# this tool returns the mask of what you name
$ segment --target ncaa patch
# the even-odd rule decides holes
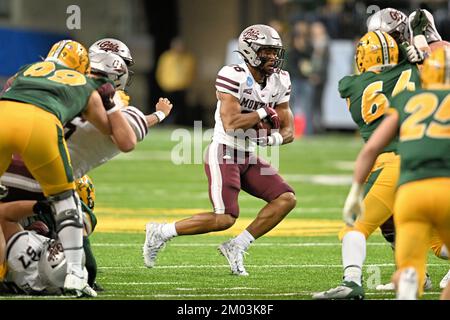
[[[253,79],[249,76],[248,76],[246,84],[248,84],[246,85],[250,87],[253,86]]]

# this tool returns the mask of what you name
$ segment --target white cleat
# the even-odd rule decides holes
[[[146,237],[145,242],[143,247],[143,251],[144,263],[146,267],[150,268],[154,267],[157,255],[160,250],[164,248],[165,244],[168,240],[163,238],[161,229],[162,229],[163,224],[155,223],[146,223]]]
[[[447,274],[444,276],[440,282],[439,287],[440,285],[440,289],[442,289],[446,288],[447,285],[450,280],[450,269]]]
[[[243,262],[244,256],[247,252],[231,240],[226,242],[225,242],[218,247],[218,249],[223,256],[227,259],[231,269],[232,274],[240,276],[247,276],[249,275],[245,269]]]
[[[405,269],[401,272],[398,284],[397,292],[396,297],[397,300],[416,300],[418,291],[418,278],[415,269],[410,267]]]
[[[76,295],[78,297],[85,297],[83,296],[92,297],[96,297],[97,293],[88,285],[86,277],[82,276],[81,277],[74,272],[69,272],[66,276],[64,283],[64,292],[67,293]]]
[[[377,285],[375,289],[378,291],[395,291],[395,287],[394,283],[391,282],[389,283]]]
[[[395,287],[394,283],[391,282],[389,283],[377,285],[375,289],[378,291],[395,291]],[[432,283],[430,276],[427,273],[426,277],[423,290],[427,291],[431,290],[433,286]]]

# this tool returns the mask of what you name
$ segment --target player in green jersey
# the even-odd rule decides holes
[[[396,248],[396,262],[398,269],[393,278],[396,283],[398,299],[416,299],[421,293],[426,260],[432,229],[436,229],[447,247],[450,245],[450,133],[450,48],[438,48],[425,60],[421,75],[423,89],[412,93],[405,91],[392,99],[389,114],[372,136],[358,156],[356,164],[353,185],[347,199],[344,214],[349,224],[353,224],[356,217],[363,215],[364,207],[362,200],[362,186],[378,154],[399,134],[398,152],[401,157],[401,169],[398,189],[395,202]],[[441,295],[441,299],[450,299],[450,289],[448,284]]]
[[[352,118],[359,128],[362,138],[366,142],[381,122],[389,105],[389,98],[396,95],[404,90],[415,90],[420,84],[420,79],[417,67],[406,60],[399,61],[399,47],[393,38],[383,31],[372,31],[363,36],[360,40],[356,50],[356,64],[360,74],[344,77],[339,83],[339,90],[342,98],[346,98]],[[338,235],[342,243],[342,256],[344,272],[343,282],[337,287],[313,295],[313,299],[364,299],[364,290],[362,284],[362,267],[366,254],[366,239],[393,214],[394,198],[395,189],[398,179],[400,160],[396,152],[396,141],[393,141],[378,157],[369,177],[362,187],[364,191],[364,203],[367,209],[366,214],[353,225],[345,225]]]
[[[73,179],[69,156],[63,134],[63,124],[80,114],[105,134],[118,136],[122,126],[126,121],[120,112],[116,112],[112,98],[114,91],[112,84],[103,79],[92,79],[86,76],[90,68],[89,58],[86,49],[80,44],[71,40],[64,40],[55,44],[44,61],[22,67],[12,80],[11,85],[2,96],[0,102],[0,176],[10,164],[12,154],[20,155],[29,170],[42,186],[44,194],[52,204],[55,214],[58,235],[65,250],[68,263],[67,274],[64,286],[66,290],[80,295],[87,284],[81,263],[83,226],[81,213]],[[0,233],[0,264],[4,262],[4,236]],[[98,94],[97,90],[102,91],[103,95]]]

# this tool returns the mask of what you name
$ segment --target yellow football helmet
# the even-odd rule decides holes
[[[75,70],[83,74],[86,74],[90,72],[90,63],[89,56],[87,51],[83,45],[75,41],[71,40],[61,40],[53,45],[47,56],[46,61],[53,61],[61,64],[67,67]]]
[[[360,39],[356,49],[355,59],[357,68],[360,73],[368,71],[378,72],[382,71],[387,67],[392,67],[398,63],[399,50],[396,42],[388,33],[377,30],[366,33],[361,39]]]
[[[428,58],[424,60],[423,66],[421,70],[421,77],[422,87],[427,89],[436,88],[436,89],[443,88],[450,88],[450,47],[441,47],[432,52]]]
[[[95,200],[95,189],[94,185],[92,181],[88,175],[84,175],[82,178],[78,179],[75,180],[76,190],[80,198],[89,209],[94,210]]]

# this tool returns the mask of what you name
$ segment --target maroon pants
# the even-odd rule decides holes
[[[238,195],[241,189],[252,195],[265,201],[270,202],[278,197],[282,194],[288,192],[295,193],[292,189],[269,163],[251,153],[236,150],[232,148],[218,143],[212,142],[209,146],[206,153],[205,170],[208,177],[209,189],[209,196],[214,208],[214,212],[218,214],[229,214],[237,218],[239,214]]]

